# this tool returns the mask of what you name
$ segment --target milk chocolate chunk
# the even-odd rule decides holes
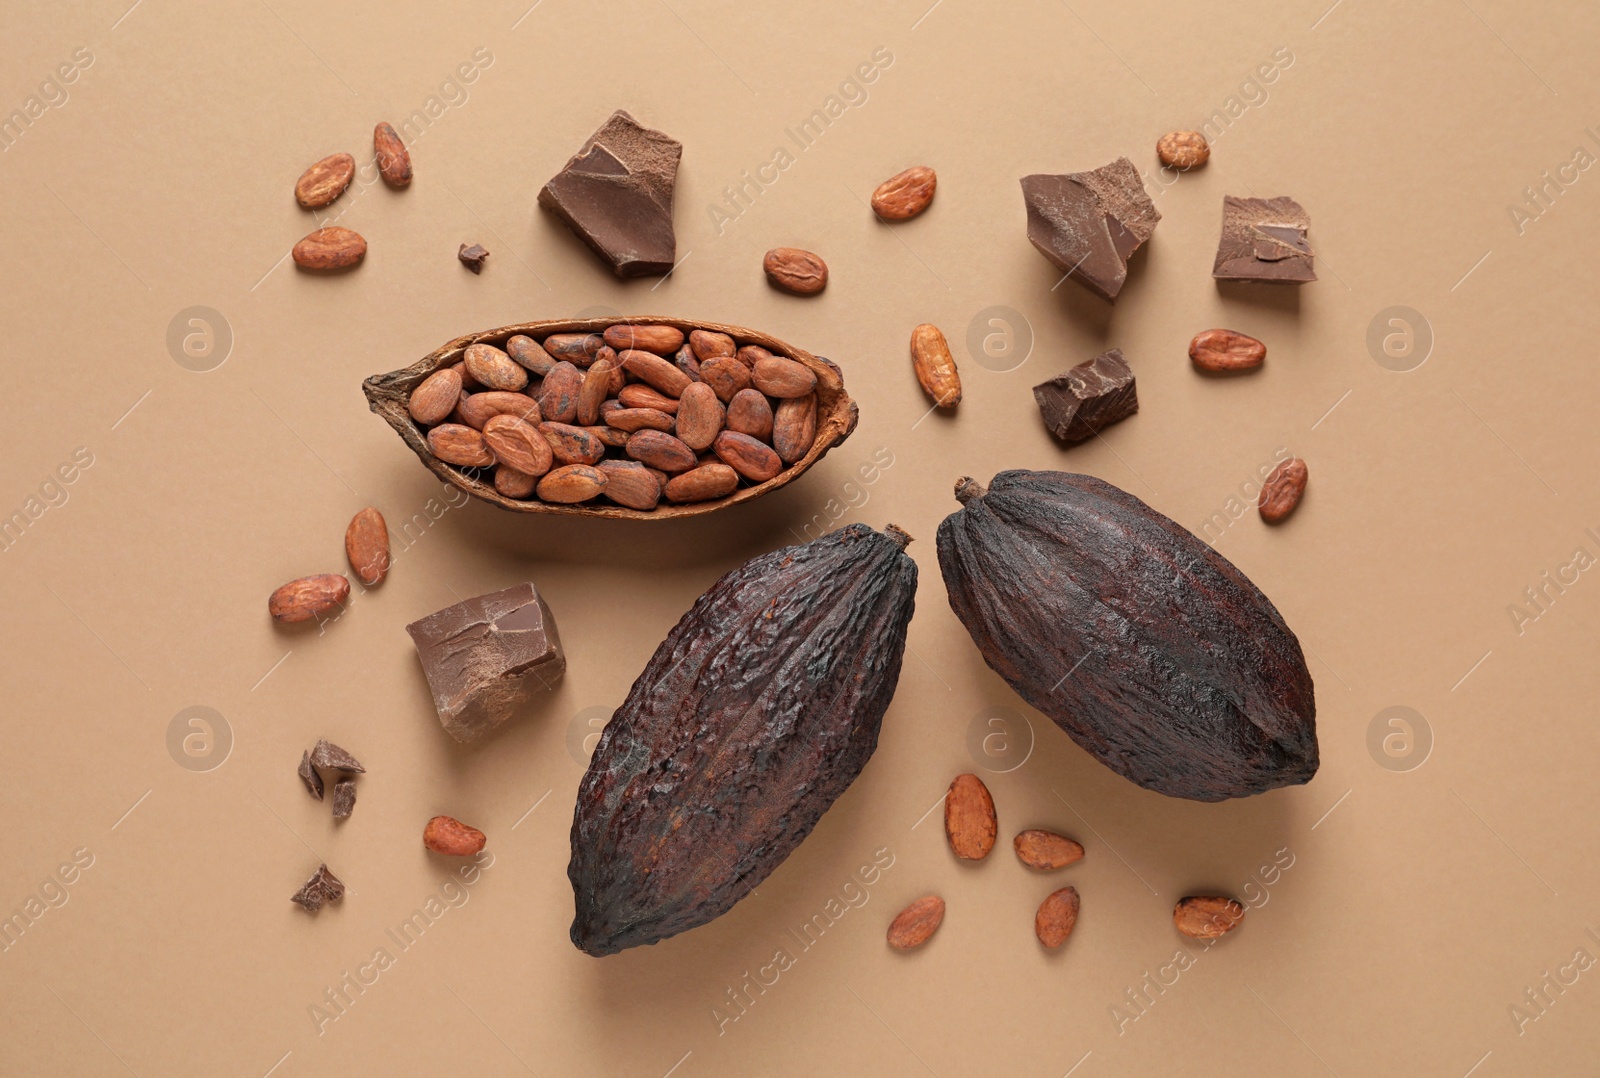
[[[503,590],[472,598],[439,611],[407,626],[418,652],[442,726],[458,741],[472,741],[507,721],[534,693],[553,689],[565,671],[565,659],[552,615],[532,583],[522,583]]]
[[[324,739],[320,739],[310,753],[310,762],[317,767],[325,770],[356,773],[365,773],[365,768],[352,755],[342,748]]]
[[[1057,437],[1069,444],[1078,444],[1097,434],[1105,428],[1137,412],[1138,408],[1135,379],[1120,350],[1114,348],[1035,387],[1033,391],[1046,426]]]
[[[620,278],[667,274],[675,262],[673,199],[676,173],[683,145],[661,132],[644,127],[626,112],[619,109],[595,132],[578,153],[541,189],[538,202],[561,218],[573,232],[606,261]]]
[[[1124,157],[1092,171],[1056,175],[1035,173],[1020,180],[1028,213],[1028,235],[1034,246],[1062,271],[1107,301],[1114,301],[1126,279],[1128,258],[1150,238],[1160,217],[1132,163]]]
[[[481,274],[483,265],[490,253],[480,244],[475,243],[470,245],[461,243],[458,253],[458,259],[470,270],[475,274]]]
[[[1306,238],[1310,217],[1297,202],[1287,197],[1261,199],[1226,196],[1220,241],[1212,274],[1216,279],[1297,284],[1315,281],[1314,254]]]

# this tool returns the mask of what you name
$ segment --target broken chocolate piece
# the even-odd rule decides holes
[[[352,814],[356,799],[355,783],[353,779],[346,778],[340,780],[335,784],[333,800],[333,816],[337,819],[347,818]]]
[[[297,772],[311,795],[320,801],[324,799],[324,787],[323,780],[312,764],[310,750],[304,752]]]
[[[1114,301],[1126,279],[1128,259],[1138,247],[1149,240],[1160,217],[1132,163],[1124,157],[1092,171],[1056,175],[1035,173],[1020,180],[1028,213],[1028,235],[1033,245],[1061,270],[1104,299]]]
[[[324,863],[290,899],[310,912],[317,912],[325,902],[342,899],[346,887],[335,877]]]
[[[347,751],[325,739],[320,739],[310,754],[310,762],[317,767],[332,771],[364,773],[366,769]]]
[[[1074,367],[1051,380],[1034,387],[1033,392],[1046,425],[1057,437],[1070,444],[1078,444],[1097,434],[1105,428],[1137,412],[1138,408],[1135,379],[1120,350],[1113,348],[1089,361]]]
[[[1261,199],[1226,196],[1220,240],[1213,271],[1216,279],[1297,284],[1315,281],[1314,254],[1306,238],[1310,217],[1297,202],[1287,197]]]
[[[460,602],[408,625],[431,690],[441,724],[457,741],[470,741],[503,724],[535,692],[553,689],[565,671],[565,660],[552,614],[531,582]]]
[[[458,259],[470,270],[475,274],[479,274],[489,253],[482,245],[476,243],[471,245],[461,244],[458,253]]]
[[[625,111],[617,110],[539,193],[539,203],[559,216],[573,232],[606,261],[620,278],[666,274],[676,262],[673,205],[675,179],[683,144],[661,132],[643,127]]]

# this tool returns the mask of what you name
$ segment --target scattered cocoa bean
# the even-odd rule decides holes
[[[301,206],[307,208],[320,208],[333,202],[348,186],[354,176],[355,164],[353,156],[346,153],[336,153],[314,163],[302,173],[295,185],[295,196]]]
[[[386,577],[390,562],[390,546],[386,523],[380,511],[373,507],[367,507],[355,514],[346,529],[345,547],[349,563],[356,576],[364,585],[371,586],[378,584]]]
[[[1158,156],[1164,166],[1185,170],[1204,164],[1209,158],[1210,148],[1202,133],[1181,130],[1167,133],[1158,140],[1157,147]]]
[[[791,247],[780,247],[769,250],[764,257],[763,268],[769,282],[780,289],[798,295],[812,295],[820,292],[826,287],[828,280],[828,267],[820,257],[811,252]]]
[[[1074,929],[1080,907],[1080,897],[1074,886],[1066,886],[1052,893],[1042,902],[1036,914],[1035,927],[1037,938],[1047,948],[1055,949],[1063,945]]]
[[[337,574],[321,574],[301,578],[282,585],[270,595],[268,605],[270,615],[282,623],[297,623],[311,620],[342,606],[349,594],[350,583],[344,576]]]
[[[1258,368],[1264,363],[1266,348],[1263,342],[1236,331],[1225,329],[1212,329],[1196,334],[1189,347],[1189,355],[1196,368],[1207,373],[1221,374],[1242,372]]]
[[[361,262],[367,250],[367,244],[364,238],[352,230],[337,226],[329,226],[314,231],[295,244],[291,252],[293,261],[303,269],[326,272],[347,269]]]
[[[412,162],[408,151],[394,127],[387,122],[380,122],[374,128],[374,151],[380,175],[390,187],[403,188],[409,185],[413,177]]]
[[[896,951],[905,951],[920,947],[930,939],[941,925],[945,911],[945,903],[942,897],[931,895],[917,900],[903,910],[892,920],[887,932],[887,943]]]
[[[1191,896],[1181,899],[1175,906],[1173,916],[1175,925],[1179,932],[1191,938],[1204,939],[1215,939],[1231,931],[1241,923],[1245,915],[1245,907],[1235,900],[1221,896]]]
[[[968,860],[983,860],[993,848],[997,834],[997,819],[992,798],[986,786],[976,775],[968,773],[957,776],[950,785],[944,804],[946,833],[951,849],[958,857]]]
[[[445,856],[473,856],[486,846],[486,837],[483,832],[448,816],[441,815],[431,818],[424,827],[423,842],[427,849]]]
[[[1075,841],[1053,832],[1036,829],[1029,829],[1018,833],[1014,839],[1014,849],[1018,857],[1024,864],[1036,869],[1049,870],[1059,869],[1082,859],[1084,855],[1083,847]]]
[[[954,359],[942,331],[932,324],[921,324],[913,330],[910,347],[915,373],[922,387],[938,408],[952,408],[959,404],[962,394],[960,381]]]
[[[934,196],[937,180],[934,170],[925,166],[913,166],[891,177],[875,189],[871,198],[871,208],[878,217],[888,220],[904,220],[914,217],[925,210]]]

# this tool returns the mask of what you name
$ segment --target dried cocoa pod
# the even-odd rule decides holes
[[[891,525],[885,534],[854,523],[812,542],[759,556],[714,583],[669,634],[601,735],[578,795],[571,835],[569,874],[577,905],[570,936],[578,948],[596,957],[660,940],[710,922],[767,878],[861,772],[876,746],[879,728],[898,681],[916,585],[917,567],[902,551],[910,537]]]
[[[968,478],[959,482],[956,495],[965,507],[943,520],[938,531],[938,556],[952,608],[990,665],[1028,702],[1049,716],[1086,751],[1134,783],[1170,796],[1213,802],[1309,781],[1318,767],[1313,684],[1298,641],[1270,601],[1232,564],[1173,521],[1124,491],[1091,476],[1018,470],[997,474],[988,489]]]
[[[772,434],[772,443],[781,460],[788,465],[800,460],[811,447],[815,439],[817,416],[817,402],[814,394],[801,398],[781,400],[774,415]]]
[[[772,406],[763,394],[753,388],[737,392],[728,403],[725,422],[726,428],[769,442],[774,434],[774,418]]]

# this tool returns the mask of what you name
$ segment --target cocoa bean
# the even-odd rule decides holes
[[[495,415],[513,415],[536,426],[541,420],[539,402],[526,394],[501,391],[487,391],[468,395],[460,402],[457,409],[461,422],[475,429],[482,430],[486,422]]]
[[[490,418],[485,425],[482,438],[496,460],[530,476],[543,476],[553,465],[553,454],[549,440],[540,432],[546,423],[537,428],[526,421],[515,416],[502,414]]]
[[[552,469],[541,478],[536,487],[536,493],[541,500],[561,504],[574,504],[592,500],[604,491],[607,481],[606,474],[593,466],[580,464],[570,464]]]
[[[627,372],[670,398],[678,399],[685,388],[692,383],[691,379],[673,363],[649,352],[638,350],[628,350],[618,352],[623,367]]]
[[[434,427],[428,431],[427,442],[430,452],[441,461],[463,467],[489,467],[496,463],[495,457],[488,450],[482,432],[465,425],[445,423]]]
[[[518,471],[505,464],[499,464],[495,470],[493,480],[495,488],[499,493],[509,498],[524,499],[533,494],[537,478]]]
[[[751,387],[751,370],[736,358],[719,357],[701,362],[700,372],[702,380],[712,388],[720,400],[727,403],[740,391]]]
[[[448,856],[473,856],[486,846],[486,837],[482,831],[464,824],[454,818],[442,815],[431,818],[425,826],[423,837],[424,846],[431,851]]]
[[[803,364],[791,360],[775,357],[768,357],[757,361],[752,370],[752,382],[755,388],[771,398],[788,399],[806,396],[814,391],[817,379],[815,373]]]
[[[1217,374],[1237,373],[1261,367],[1266,355],[1266,347],[1261,341],[1236,331],[1225,329],[1211,329],[1196,335],[1189,346],[1189,355],[1195,367],[1203,372]]]
[[[579,394],[584,380],[584,373],[568,361],[558,361],[544,377],[539,399],[540,411],[543,420],[551,422],[570,423],[576,418]]]
[[[315,230],[294,245],[290,254],[297,266],[310,271],[333,272],[351,268],[362,261],[367,250],[367,243],[361,235],[349,229],[337,226],[330,226]]]
[[[541,376],[547,375],[558,360],[531,338],[524,335],[514,335],[506,343],[506,352],[511,359],[524,368]]]
[[[307,621],[341,607],[349,594],[349,581],[340,574],[321,574],[298,579],[281,586],[269,596],[268,609],[272,618],[285,623],[297,623]]]
[[[633,461],[603,460],[596,467],[606,475],[605,497],[628,508],[644,511],[653,510],[657,505],[662,495],[662,485],[645,465]]]
[[[580,427],[559,423],[543,422],[538,429],[550,446],[554,459],[562,464],[595,464],[605,455],[606,445],[597,438]]]
[[[775,451],[786,464],[791,464],[803,458],[811,449],[816,439],[817,398],[813,395],[780,401],[774,414],[772,440]]]
[[[701,362],[720,357],[733,357],[737,350],[734,339],[726,333],[696,329],[689,333],[688,341],[697,360]]]
[[[683,504],[705,501],[731,494],[738,487],[739,475],[730,467],[721,463],[703,463],[667,480],[663,488],[663,494],[671,502]]]
[[[467,370],[480,384],[493,390],[518,391],[527,386],[529,379],[528,371],[511,360],[507,353],[493,346],[479,342],[468,346],[463,357]]]
[[[600,334],[586,333],[564,333],[548,335],[542,342],[543,350],[555,361],[567,361],[581,368],[587,368],[599,355],[600,349],[606,345]]]
[[[942,332],[932,324],[921,324],[914,329],[911,339],[911,352],[915,373],[922,387],[938,408],[952,408],[960,403],[962,393],[960,381],[955,362]]]
[[[1258,512],[1264,522],[1271,524],[1279,523],[1290,515],[1298,505],[1304,493],[1308,479],[1308,470],[1304,461],[1297,457],[1282,462],[1271,472],[1263,483],[1258,502]]]
[[[747,389],[736,393],[728,403],[725,423],[727,428],[766,441],[771,441],[774,431],[774,417],[771,405],[765,396],[755,389]]]
[[[460,374],[454,368],[442,368],[426,378],[412,391],[409,401],[408,410],[412,418],[421,424],[432,425],[445,419],[457,405],[461,398],[462,382]]]
[[[671,355],[683,344],[685,338],[682,331],[674,327],[662,325],[614,325],[604,331],[604,342],[620,352],[636,349],[655,353],[662,356]]]
[[[298,179],[295,186],[295,196],[301,206],[307,208],[320,208],[333,202],[348,186],[354,176],[355,166],[354,158],[349,153],[336,153],[313,163]]]
[[[1243,921],[1246,912],[1245,907],[1235,900],[1221,896],[1190,896],[1179,900],[1174,909],[1174,923],[1179,932],[1191,938],[1204,939],[1214,939],[1232,931]]]
[[[894,950],[905,951],[919,947],[928,941],[941,925],[945,911],[945,904],[942,898],[930,895],[919,899],[900,912],[892,921],[887,932],[887,942]]]
[[[699,370],[699,360],[690,345],[686,343],[674,354],[674,364],[693,382],[701,381]]]
[[[768,280],[773,286],[797,295],[812,295],[820,292],[826,287],[828,280],[828,267],[822,259],[812,252],[790,247],[782,247],[769,250],[764,257],[763,270]]]
[[[675,415],[679,406],[677,398],[667,396],[650,386],[641,384],[630,384],[623,387],[617,398],[625,408],[647,408]]]
[[[619,431],[630,433],[647,429],[669,432],[674,431],[675,421],[673,416],[654,408],[622,408],[607,412],[603,417],[605,424]]]
[[[348,561],[357,578],[366,586],[377,585],[386,577],[390,562],[390,545],[386,523],[380,511],[373,507],[367,507],[357,513],[346,528],[345,545]]]
[[[585,372],[580,387],[574,421],[581,426],[595,425],[599,420],[600,409],[610,392],[612,373],[616,368],[613,360],[598,360]]]
[[[753,370],[754,366],[761,360],[774,358],[773,353],[760,345],[745,345],[738,349],[735,357],[749,369]]]
[[[1063,945],[1074,929],[1080,907],[1080,897],[1074,886],[1066,886],[1050,894],[1038,908],[1035,922],[1036,936],[1045,947],[1055,949]]]
[[[891,177],[876,188],[871,197],[871,208],[878,217],[888,220],[904,220],[915,216],[927,208],[935,194],[937,181],[934,170],[925,166],[913,166]]]
[[[946,834],[952,851],[960,858],[968,860],[983,860],[993,848],[997,834],[997,820],[992,798],[987,788],[976,775],[968,773],[956,776],[948,789],[944,804]]]
[[[751,482],[760,483],[772,478],[782,470],[783,464],[777,453],[764,443],[747,435],[725,430],[715,437],[714,448],[717,457]]]
[[[1050,831],[1030,829],[1018,833],[1014,839],[1014,849],[1018,857],[1024,864],[1036,869],[1049,870],[1059,869],[1082,859],[1084,855],[1083,847],[1075,841]]]
[[[1158,157],[1166,167],[1188,170],[1203,164],[1209,159],[1210,148],[1203,134],[1195,131],[1173,131],[1162,136],[1157,143]]]
[[[697,458],[694,451],[677,438],[662,432],[647,429],[639,431],[631,435],[626,446],[628,457],[671,474],[686,471],[696,466]]]
[[[396,188],[403,188],[409,185],[413,177],[413,169],[409,152],[393,126],[387,122],[379,122],[374,129],[374,151],[379,172],[386,184]]]
[[[687,386],[679,399],[680,406],[676,421],[676,436],[692,449],[698,451],[705,450],[715,441],[723,426],[725,410],[712,388],[701,381]]]

